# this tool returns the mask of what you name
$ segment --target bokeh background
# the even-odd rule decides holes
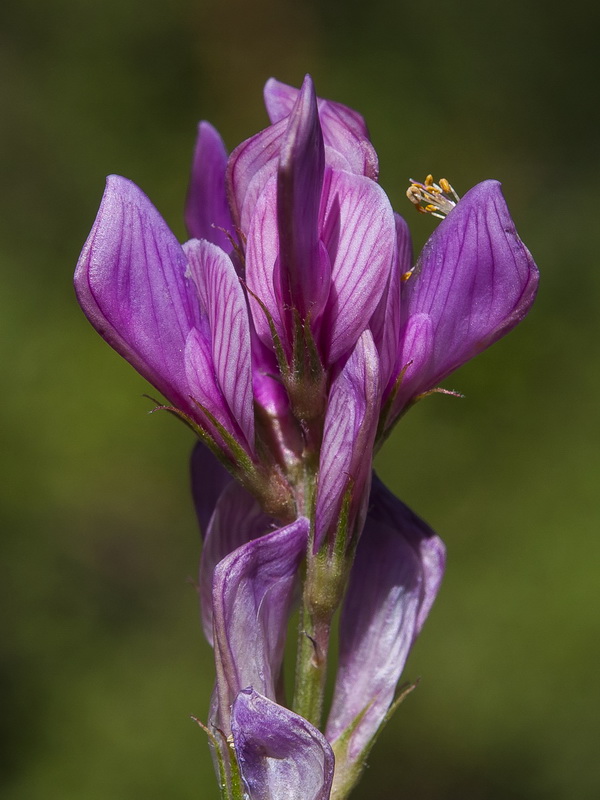
[[[91,329],[76,305],[71,286],[72,270],[95,215],[107,173],[125,174],[143,187],[182,239],[182,209],[197,120],[211,119],[231,147],[266,124],[260,89],[270,74],[297,85],[310,70],[321,94],[362,110],[381,158],[381,183],[411,224],[417,247],[425,241],[435,222],[413,213],[404,196],[408,177],[447,176],[460,193],[486,177],[500,178],[517,225],[542,270],[540,295],[533,313],[513,334],[452,377],[446,385],[467,395],[464,401],[435,395],[404,418],[377,465],[392,488],[444,536],[449,552],[447,576],[440,598],[407,667],[406,677],[423,679],[380,739],[356,798],[584,800],[600,797],[600,660],[598,433],[600,271],[598,261],[598,201],[597,4],[581,2],[453,2],[252,0],[103,0],[3,0],[0,16],[0,160],[3,182],[0,198],[0,301],[2,510],[0,595],[3,615],[0,639],[2,797],[8,800],[146,800],[218,798],[204,736],[188,715],[205,716],[212,679],[211,655],[200,634],[194,586],[199,540],[188,491],[187,461],[192,435],[168,415],[148,415],[147,386]]]

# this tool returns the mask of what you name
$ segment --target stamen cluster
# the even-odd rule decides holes
[[[406,193],[408,198],[415,206],[417,211],[424,213],[429,213],[433,216],[443,220],[459,201],[459,197],[446,178],[441,178],[438,184],[434,182],[433,176],[429,173],[422,184],[411,179],[409,188]]]

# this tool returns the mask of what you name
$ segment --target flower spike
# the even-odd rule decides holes
[[[218,132],[208,122],[200,122],[184,214],[192,239],[181,246],[149,199],[131,181],[111,175],[74,277],[79,304],[99,333],[167,398],[157,406],[181,418],[200,440],[192,456],[192,492],[203,540],[199,587],[202,628],[215,653],[216,679],[206,726],[223,800],[345,800],[360,776],[374,741],[399,703],[417,684],[396,688],[410,651],[437,596],[445,566],[445,548],[435,533],[385,488],[372,472],[373,456],[407,408],[432,393],[459,394],[438,386],[449,374],[511,330],[529,311],[537,290],[538,268],[517,234],[498,182],[485,180],[460,198],[446,178],[411,182],[407,197],[418,210],[442,220],[414,263],[409,230],[378,183],[378,160],[362,116],[344,105],[318,97],[309,74],[298,89],[270,78],[263,93],[271,123],[229,154]],[[293,696],[287,700],[282,659],[294,601],[300,600]],[[332,635],[337,624],[339,647],[332,703],[326,703]]]

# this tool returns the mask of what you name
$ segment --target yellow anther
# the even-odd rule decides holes
[[[419,187],[413,183],[408,189],[406,193],[408,199],[414,204],[418,207],[420,203],[421,197],[421,191]]]
[[[422,184],[412,179],[406,195],[420,213],[429,213],[433,216],[442,219],[454,208],[459,198],[448,180],[444,178],[440,179],[439,183],[435,183],[432,175],[428,174]]]
[[[401,281],[405,282],[406,281],[412,276],[413,272],[414,271],[410,270],[406,272],[404,272],[401,276]]]

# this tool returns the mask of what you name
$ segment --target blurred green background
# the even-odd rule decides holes
[[[297,85],[309,70],[321,95],[345,102],[365,114],[381,161],[381,183],[410,222],[417,245],[423,244],[434,223],[413,213],[404,197],[408,177],[446,176],[461,193],[484,177],[500,178],[517,226],[543,272],[537,307],[520,328],[446,382],[467,398],[432,397],[413,410],[398,428],[379,461],[379,472],[396,492],[439,531],[448,545],[448,572],[439,600],[409,663],[406,676],[423,680],[380,739],[356,798],[585,800],[600,797],[599,583],[598,428],[600,271],[598,267],[598,201],[597,4],[581,2],[423,3],[382,0],[336,2],[175,0],[168,4],[136,0],[4,0],[0,14],[0,160],[3,178],[0,219],[0,341],[2,372],[2,630],[0,638],[2,797],[8,800],[156,800],[218,797],[204,736],[188,715],[205,716],[212,679],[211,655],[200,634],[193,583],[200,545],[188,492],[187,461],[192,435],[168,416],[148,415],[147,386],[93,331],[76,305],[71,286],[72,269],[93,221],[108,172],[124,173],[144,188],[181,239],[183,202],[197,121],[204,117],[218,126],[230,148],[266,124],[260,89],[270,74]]]

